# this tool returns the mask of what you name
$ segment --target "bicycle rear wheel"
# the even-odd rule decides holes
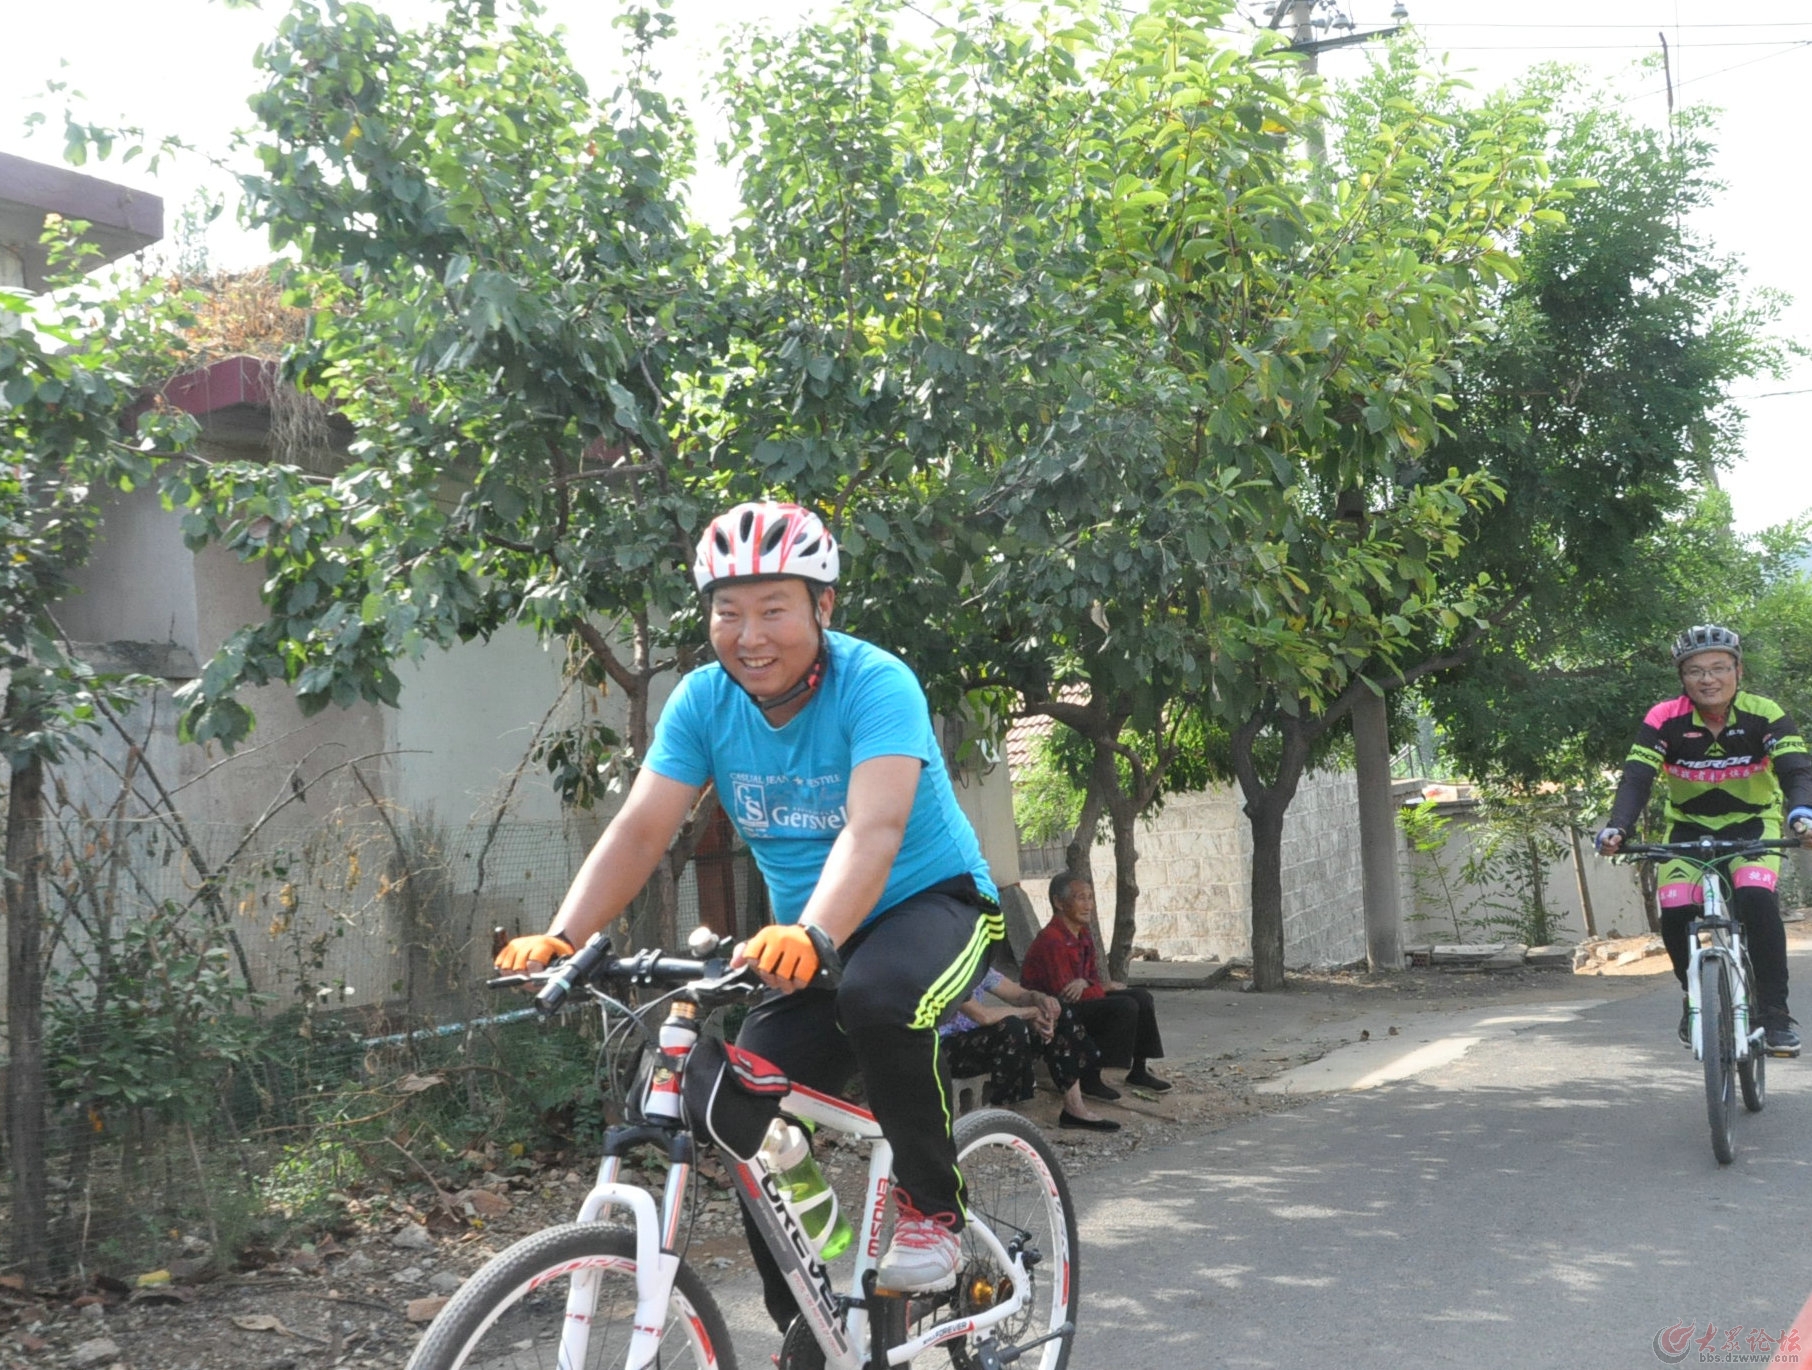
[[[1069,1187],[1055,1152],[1039,1130],[1027,1120],[1007,1110],[986,1109],[959,1118],[953,1131],[971,1220],[985,1224],[1003,1246],[1037,1254],[1030,1266],[1031,1298],[1017,1316],[986,1331],[998,1334],[1002,1345],[1023,1346],[1076,1321],[1079,1303],[1077,1222]],[[955,1301],[959,1313],[980,1312],[1012,1295],[1011,1279],[979,1239],[965,1230]],[[1074,1336],[1059,1336],[1028,1352],[1018,1364],[1041,1370],[1065,1370]],[[946,1344],[951,1361],[960,1370],[971,1370],[979,1364],[972,1338]]]
[[[1736,1085],[1734,1066],[1734,1011],[1730,995],[1729,974],[1726,962],[1719,956],[1705,956],[1700,963],[1700,1025],[1706,1101],[1714,1154],[1721,1165],[1730,1163],[1735,1155],[1732,1131]]]
[[[568,1370],[559,1359],[572,1278],[590,1276],[597,1280],[584,1370],[613,1370],[626,1364],[635,1321],[636,1263],[634,1234],[593,1224],[567,1224],[537,1233],[502,1252],[467,1281],[431,1324],[407,1366],[412,1370]],[[734,1353],[723,1315],[695,1272],[683,1263],[678,1269],[655,1362],[665,1370],[735,1370]]]

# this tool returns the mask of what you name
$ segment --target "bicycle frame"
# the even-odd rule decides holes
[[[842,1296],[760,1163],[745,1162],[725,1153],[732,1177],[824,1353],[827,1370],[862,1370],[869,1333],[867,1291],[881,1254],[881,1238],[891,1186],[892,1152],[871,1112],[796,1084],[778,1103],[783,1113],[872,1143],[854,1270]],[[694,1138],[684,1126],[643,1123],[610,1128],[596,1182],[580,1206],[577,1222],[598,1222],[615,1210],[626,1212],[634,1227],[636,1245],[637,1311],[627,1370],[639,1370],[654,1363],[680,1258],[678,1244],[694,1157]],[[1012,1297],[984,1311],[941,1322],[887,1351],[888,1365],[901,1365],[941,1342],[967,1336],[1015,1316],[1031,1296],[1032,1282],[1021,1251],[1009,1251],[986,1225],[971,1218],[972,1231],[1004,1269],[1015,1271]],[[582,1269],[571,1280],[558,1364],[564,1370],[585,1364],[596,1276]],[[659,1210],[647,1189],[619,1180],[622,1155],[643,1143],[664,1146],[670,1162]],[[643,1099],[655,1088],[651,1072]]]

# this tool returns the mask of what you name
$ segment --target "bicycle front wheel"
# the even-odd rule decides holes
[[[1730,1163],[1734,1158],[1733,1127],[1735,1084],[1734,1057],[1734,1011],[1731,999],[1728,966],[1721,957],[1707,956],[1700,961],[1700,1024],[1706,1101],[1714,1154],[1721,1165]]]
[[[1023,1346],[1076,1321],[1079,1304],[1077,1219],[1069,1187],[1053,1149],[1034,1124],[1007,1110],[991,1109],[969,1113],[958,1120],[953,1131],[971,1222],[984,1223],[1005,1248],[1027,1252],[1032,1286],[1027,1304],[1016,1317],[989,1329],[1007,1346]],[[958,1280],[958,1306],[963,1312],[981,1312],[1012,1294],[1011,1279],[977,1238],[965,1231]],[[1042,1370],[1064,1370],[1074,1336],[1058,1336],[1027,1352],[1019,1364]],[[980,1363],[969,1340],[947,1344],[951,1361],[960,1370],[971,1370]]]
[[[568,1300],[574,1278],[595,1280],[586,1355],[571,1370],[613,1370],[626,1364],[635,1321],[637,1265],[633,1232],[591,1224],[568,1224],[545,1230],[508,1248],[473,1275],[434,1319],[407,1365],[410,1370],[570,1370],[560,1356],[562,1338],[568,1323]],[[666,1370],[735,1370],[734,1354],[723,1315],[695,1272],[682,1263],[677,1273],[654,1363]]]

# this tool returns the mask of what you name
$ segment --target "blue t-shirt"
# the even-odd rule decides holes
[[[779,923],[796,923],[818,881],[833,844],[846,824],[849,777],[855,766],[879,756],[911,756],[922,762],[916,795],[888,880],[869,920],[905,898],[942,881],[970,873],[984,896],[998,897],[973,829],[955,800],[921,685],[905,663],[884,650],[844,634],[828,632],[829,662],[824,679],[804,709],[780,728],[772,727],[745,691],[716,663],[684,676],[658,718],[645,766],[663,776],[693,786],[715,779],[721,803],[757,858]]]

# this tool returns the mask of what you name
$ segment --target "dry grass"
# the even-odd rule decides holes
[[[284,303],[276,266],[237,272],[215,272],[203,276],[173,279],[172,286],[192,293],[195,323],[188,331],[188,340],[195,351],[194,359],[199,365],[231,356],[252,356],[273,361],[305,337],[309,316],[308,310]]]

